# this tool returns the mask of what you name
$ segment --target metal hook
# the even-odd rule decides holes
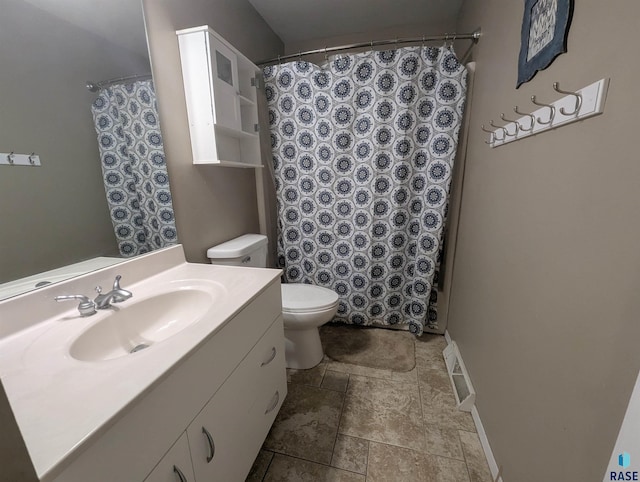
[[[505,130],[508,134],[508,135],[512,137],[517,136],[520,126],[517,121],[506,119],[504,113],[501,113],[500,116],[503,121],[511,123],[514,123],[515,130],[514,134],[512,134],[508,133],[508,131],[505,126]]]
[[[324,56],[325,62],[328,61],[327,46],[325,46],[324,51]]]
[[[35,152],[32,152],[31,155],[28,156],[28,159],[31,165],[35,164],[35,158],[34,160],[35,154]]]
[[[10,165],[14,164],[14,151],[11,151],[7,156],[7,160]]]
[[[530,126],[527,130],[521,125],[523,124],[517,123],[520,125],[520,129],[523,131],[528,132],[532,131],[536,121],[535,117],[533,114],[521,112],[518,110],[518,106],[515,106],[513,110],[516,113],[523,116],[527,116],[530,118],[530,122],[531,122]]]
[[[576,115],[579,111],[582,105],[582,95],[578,93],[574,92],[561,90],[559,86],[559,82],[553,82],[553,88],[559,93],[575,96],[576,98],[576,102],[574,111],[569,113],[565,111],[564,107],[559,109],[561,113],[566,116],[571,116]]]
[[[501,139],[497,139],[503,141],[505,140],[507,136],[511,136],[510,135],[506,129],[502,126],[498,126],[494,124],[493,120],[492,120],[488,123],[493,127],[499,129],[501,129],[503,132],[503,136]]]
[[[488,141],[483,141],[487,144],[491,144],[494,143],[496,139],[495,132],[491,130],[486,129],[483,123],[481,126],[481,128],[482,130],[490,134],[490,140]]]
[[[545,104],[536,101],[536,96],[532,94],[531,98],[531,102],[535,104],[536,105],[543,107],[547,107],[550,109],[550,113],[549,120],[545,122],[546,121],[542,121],[538,116],[537,121],[537,122],[544,125],[548,125],[552,123],[553,119],[555,116],[555,108],[553,105]]]

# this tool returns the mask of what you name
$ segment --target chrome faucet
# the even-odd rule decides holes
[[[132,293],[129,291],[121,288],[119,283],[122,276],[118,275],[115,278],[112,290],[102,295],[102,290],[101,286],[96,286],[96,291],[98,294],[94,301],[97,309],[106,309],[110,307],[112,303],[119,303],[132,297]]]
[[[93,301],[83,295],[66,295],[54,297],[55,301],[79,300],[78,311],[82,317],[90,316],[96,313],[96,309],[106,309],[111,307],[111,303],[118,303],[126,300],[132,297],[132,293],[129,291],[121,288],[119,283],[122,276],[117,275],[114,282],[112,290],[102,295],[102,289],[99,285],[95,288],[99,295]]]

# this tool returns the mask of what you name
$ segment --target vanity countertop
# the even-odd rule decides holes
[[[0,377],[37,474],[41,480],[50,480],[72,461],[76,450],[105,431],[127,407],[149,390],[173,368],[214,334],[280,276],[279,270],[191,264],[184,262],[181,246],[169,248],[173,266],[154,262],[154,253],[22,296],[0,302],[0,318],[4,321],[16,316],[16,302],[21,307],[50,303],[53,314],[39,322],[25,321],[25,328],[0,334]],[[62,294],[70,294],[82,284],[86,294],[99,282],[122,272],[135,273],[137,266],[148,274],[152,273],[154,263],[162,270],[130,285],[123,275],[122,286],[133,293],[133,298],[116,306],[126,309],[127,305],[156,294],[208,283],[218,294],[211,308],[201,320],[149,348],[130,355],[99,361],[83,361],[73,358],[69,352],[71,344],[90,327],[109,315],[109,310],[100,310],[95,315],[83,318],[79,316],[74,303],[64,305],[62,313],[52,297]],[[156,255],[167,260],[167,251]]]

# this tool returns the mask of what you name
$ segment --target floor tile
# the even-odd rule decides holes
[[[460,431],[459,433],[470,477],[471,482],[492,482],[492,476],[482,447],[477,433],[472,433],[464,431]]]
[[[387,482],[391,481],[406,482],[470,482],[465,462],[442,457],[427,455],[408,449],[370,442],[369,459],[367,470],[367,482]]]
[[[288,394],[263,446],[264,449],[299,457],[316,462],[329,464],[332,456],[344,395],[338,392],[302,385],[290,384]]]
[[[475,432],[475,425],[469,412],[464,412],[457,409],[452,387],[448,375],[446,371],[418,367],[418,380],[420,391],[424,421],[426,425],[431,425]]]
[[[274,453],[269,451],[264,450],[260,450],[259,454],[255,460],[253,465],[245,482],[261,482],[263,479],[274,456]]]
[[[388,370],[372,368],[349,364],[335,361],[326,356],[324,361],[328,370],[379,379],[401,381],[409,383],[417,383],[417,369],[415,368],[407,372],[399,372]]]
[[[444,370],[446,370],[446,366],[444,360],[443,351],[447,345],[444,336],[424,334],[420,337],[417,337],[415,341],[416,353],[416,365],[420,367]]]
[[[426,442],[426,453],[460,460],[464,460],[464,456],[459,434],[457,428],[448,428],[435,425],[425,424]]]
[[[296,369],[287,369],[287,380],[289,383],[319,387],[321,384],[325,373],[326,367],[326,363],[321,363],[315,367],[306,370]]]
[[[338,372],[330,370],[326,370],[324,377],[322,381],[321,387],[327,389],[342,392],[346,391],[349,379],[349,374],[345,373]]]
[[[437,477],[438,469],[433,458],[412,450],[374,442],[370,442],[368,466],[367,467],[367,482],[387,482],[391,481],[414,482],[435,482]]]
[[[330,482],[365,482],[365,476],[351,472],[283,455],[276,454],[271,464],[264,480],[266,482],[317,482],[321,481]]]
[[[465,462],[443,457],[435,457],[435,463],[437,467],[437,476],[434,482],[470,482],[469,475]]]
[[[425,436],[418,387],[414,384],[351,375],[339,427],[339,433],[374,441],[410,448],[420,451],[425,449]]]
[[[337,438],[331,462],[332,467],[343,469],[362,474],[366,474],[369,445],[369,441],[357,438],[339,434]]]

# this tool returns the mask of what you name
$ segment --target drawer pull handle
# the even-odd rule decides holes
[[[265,412],[265,415],[273,411],[278,404],[279,400],[279,393],[280,392],[276,391],[270,405]]]
[[[179,480],[179,482],[187,482],[187,479],[184,474],[178,467],[174,465],[173,468],[174,473],[176,474]]]
[[[272,350],[270,358],[267,361],[263,362],[262,362],[261,366],[263,366],[267,365],[274,360],[275,356],[276,358],[277,351],[275,347],[272,347]]]
[[[207,463],[209,463],[213,460],[215,453],[215,445],[212,437],[208,430],[203,426],[202,428],[202,432],[204,435],[208,444],[209,450],[209,455],[207,455],[206,459]]]

